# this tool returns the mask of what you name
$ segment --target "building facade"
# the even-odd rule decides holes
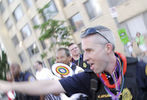
[[[76,42],[79,43],[81,42],[80,36],[81,32],[86,28],[91,26],[102,25],[106,26],[112,29],[116,38],[116,50],[120,52],[124,53],[124,47],[120,40],[118,33],[118,28],[125,28],[129,38],[131,40],[135,38],[135,33],[139,31],[140,32],[145,35],[147,34],[147,5],[146,7],[147,1],[145,0],[0,0],[0,36],[2,41],[5,46],[8,57],[10,62],[14,62],[15,61],[21,64],[23,70],[33,69],[33,63],[37,60],[42,60],[40,55],[44,52],[48,52],[46,57],[43,60],[44,64],[49,68],[51,59],[55,55],[54,52],[49,52],[48,48],[50,44],[50,40],[41,41],[38,39],[40,35],[40,30],[36,30],[32,27],[35,25],[40,24],[45,20],[47,20],[51,18],[59,20],[63,20],[66,21],[66,25],[71,25],[75,27],[72,34]],[[44,17],[45,18],[41,18],[37,11],[37,8],[41,8],[48,3],[51,5],[43,11]],[[50,11],[54,12],[50,14],[47,13]]]

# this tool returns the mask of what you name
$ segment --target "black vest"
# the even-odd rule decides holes
[[[141,81],[137,78],[139,78],[138,75],[142,73],[138,73],[138,70],[140,66],[138,66],[138,60],[134,58],[127,58],[127,70],[124,77],[124,84],[123,89],[120,96],[119,100],[147,100],[147,93],[146,89],[139,88],[141,84],[137,81]],[[91,73],[91,75],[93,78],[91,80],[91,92],[92,98],[87,99],[90,100],[112,100],[112,98],[108,94],[104,88],[104,85],[103,84],[97,76],[93,73]],[[112,92],[116,93],[116,89],[112,90]]]

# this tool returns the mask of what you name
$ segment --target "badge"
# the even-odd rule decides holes
[[[87,66],[85,62],[83,64],[84,69],[85,68],[87,67]]]
[[[146,76],[147,74],[147,66],[146,64],[145,71]]]
[[[129,89],[128,88],[124,88],[122,92],[122,100],[132,100],[132,95]]]

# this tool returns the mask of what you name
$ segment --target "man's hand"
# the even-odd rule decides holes
[[[12,83],[7,81],[4,81],[0,80],[0,93],[5,93],[9,91],[10,90],[12,90]]]

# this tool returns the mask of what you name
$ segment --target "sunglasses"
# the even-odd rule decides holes
[[[97,33],[101,36],[109,43],[111,42],[106,38],[106,37],[102,35],[101,31],[110,31],[107,29],[102,28],[104,29],[97,29],[97,27],[92,27],[94,28],[89,28],[85,30],[81,36],[81,37],[85,37],[89,35],[92,35]]]

